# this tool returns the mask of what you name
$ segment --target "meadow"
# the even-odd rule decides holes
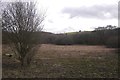
[[[15,56],[9,57],[4,54],[11,54],[13,53],[8,45],[3,45],[2,50],[2,68],[3,66],[2,73],[2,77],[5,78],[117,78],[118,76],[118,55],[115,48],[107,48],[104,46],[78,45],[58,45],[46,44],[42,44],[41,46],[35,55],[31,63],[30,67],[24,69],[20,67],[20,62],[13,57]]]

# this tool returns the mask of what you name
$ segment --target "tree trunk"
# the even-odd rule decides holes
[[[28,67],[29,66],[31,61],[27,59],[29,58],[28,57],[24,57],[21,61],[21,67]]]

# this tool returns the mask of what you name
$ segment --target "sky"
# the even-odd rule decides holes
[[[37,6],[36,6],[39,12],[41,11],[41,9],[46,12],[46,16],[45,18],[43,31],[45,31],[55,33],[75,32],[80,30],[83,31],[90,31],[97,27],[102,26],[102,27],[108,25],[118,26],[118,1],[120,0],[34,0],[37,4]]]
[[[113,25],[118,26],[118,1],[120,0],[37,0],[37,8],[40,9],[41,7],[45,9],[46,11],[46,16],[44,24],[44,29],[42,30],[55,33],[59,33],[72,32],[81,30],[83,31],[87,31],[94,30],[95,27],[110,25]]]

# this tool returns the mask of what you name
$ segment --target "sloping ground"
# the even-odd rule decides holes
[[[13,58],[15,57],[9,58],[4,55],[3,56],[3,75],[1,75],[5,78],[12,77],[12,78],[16,77],[23,78],[61,78],[105,78],[103,77],[112,78],[110,77],[115,78],[118,76],[118,59],[117,54],[113,48],[106,48],[103,46],[89,46],[85,45],[85,46],[82,45],[62,46],[47,44],[43,44],[39,49],[32,62],[30,67],[26,69],[21,69],[20,67],[20,63]],[[8,53],[12,53],[8,47],[4,45],[3,50],[3,54]]]

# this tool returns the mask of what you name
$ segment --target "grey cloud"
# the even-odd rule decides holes
[[[96,5],[89,7],[83,6],[78,8],[74,8],[70,7],[72,8],[68,7],[63,9],[62,12],[63,13],[65,13],[70,14],[70,18],[77,17],[81,17],[94,18],[105,19],[109,19],[116,18],[117,20],[118,14],[118,6],[116,5]],[[104,15],[108,14],[111,16],[108,17]]]

